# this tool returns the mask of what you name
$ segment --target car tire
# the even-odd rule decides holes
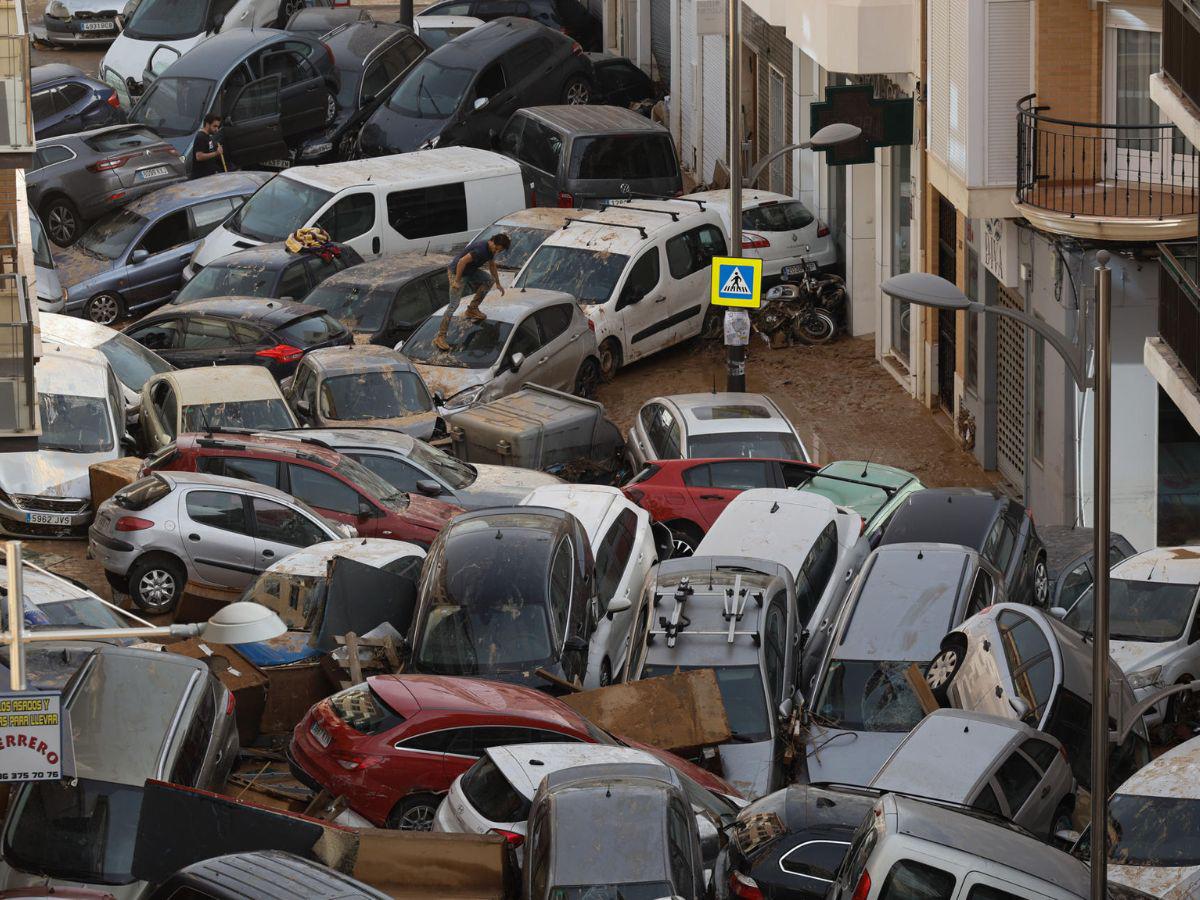
[[[410,795],[399,802],[388,817],[387,828],[404,831],[431,831],[437,808],[442,799],[436,795],[425,792]]]
[[[623,360],[623,354],[619,340],[613,336],[603,342],[599,349],[599,368],[601,377],[607,382],[611,382],[620,368]]]
[[[581,364],[575,380],[574,393],[581,398],[593,399],[601,379],[600,364],[594,357],[588,357]]]
[[[1060,802],[1052,818],[1048,838],[1052,841],[1059,831],[1072,830],[1074,825],[1073,820],[1074,801],[1070,796]]]
[[[692,523],[684,521],[666,523],[673,536],[672,546],[673,550],[672,558],[686,557],[693,555],[703,536],[702,531]]]
[[[1049,580],[1047,562],[1044,553],[1036,559],[1033,569],[1031,579],[1032,604],[1040,609],[1046,609],[1049,602]]]
[[[966,650],[965,641],[948,639],[943,643],[939,652],[926,667],[925,676],[926,683],[935,698],[942,706],[946,705],[949,689],[963,662]]]
[[[111,292],[106,292],[97,295],[87,301],[84,307],[84,317],[98,324],[110,326],[120,318],[123,311],[123,304],[120,296]]]
[[[187,581],[185,568],[178,560],[166,554],[154,553],[142,557],[134,563],[128,574],[128,593],[138,608],[147,613],[162,614],[172,612],[178,603]]]
[[[69,247],[76,241],[82,232],[83,223],[77,207],[68,197],[60,195],[50,199],[43,204],[41,210],[41,217],[48,237],[57,247]]]
[[[1167,738],[1173,740],[1179,725],[1192,726],[1197,722],[1197,710],[1200,705],[1197,701],[1195,692],[1190,691],[1184,691],[1168,697],[1163,723],[1164,731],[1168,731]],[[1190,683],[1194,680],[1192,676],[1185,674],[1178,679],[1176,684]]]
[[[582,75],[575,75],[568,78],[563,87],[561,100],[564,105],[587,105],[591,103],[595,92],[590,79]]]

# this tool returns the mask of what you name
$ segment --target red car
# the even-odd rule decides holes
[[[663,460],[648,463],[622,490],[629,499],[649,512],[653,520],[665,524],[675,536],[676,556],[689,555],[731,500],[744,490],[759,488],[788,488],[802,486],[820,467],[814,464],[785,459],[720,458]]]
[[[464,509],[420,494],[401,492],[352,459],[312,439],[287,438],[265,434],[185,434],[146,460],[139,476],[158,470],[200,472],[238,478],[278,488],[304,501],[324,517],[354,526],[362,537],[389,538],[413,542],[427,549],[447,521]]]
[[[537,690],[513,684],[450,676],[380,675],[316,703],[296,727],[287,753],[295,777],[315,788],[326,788],[334,795],[344,795],[352,809],[378,826],[424,831],[431,826],[439,802],[456,777],[468,770],[489,747],[523,743],[575,741],[594,743],[620,743],[559,700]],[[669,753],[639,746],[679,769],[707,788],[736,798],[737,791],[717,777]]]

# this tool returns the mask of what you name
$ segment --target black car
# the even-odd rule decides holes
[[[815,784],[789,786],[763,797],[743,809],[729,832],[730,839],[719,856],[713,879],[717,900],[752,896],[770,900],[821,900],[829,889],[856,830],[878,800],[879,792],[864,788]]]
[[[344,7],[313,7],[299,9],[289,18],[284,26],[284,30],[294,33],[305,34],[318,39],[342,25],[362,21],[372,22],[372,17],[367,9]]]
[[[448,266],[452,257],[409,252],[384,256],[330,277],[305,297],[305,304],[323,309],[360,337],[371,343],[391,347],[408,338],[427,317],[446,303],[448,295]]]
[[[367,157],[457,144],[490,150],[510,115],[518,108],[559,103],[582,104],[591,102],[595,93],[591,62],[576,42],[562,33],[527,19],[507,17],[482,25],[441,46],[420,61],[400,83],[389,99],[372,114],[361,129],[360,150]]]
[[[1048,526],[1038,531],[1046,550],[1049,585],[1048,608],[1070,610],[1082,594],[1092,586],[1094,579],[1093,529],[1069,526]],[[1136,550],[1121,534],[1110,532],[1110,567],[1135,554]]]
[[[330,50],[313,37],[271,29],[234,28],[207,39],[196,51],[185,53],[153,80],[130,113],[130,120],[148,126],[171,142],[179,153],[190,158],[194,139],[205,115],[211,112],[224,116],[218,139],[224,148],[226,164],[232,167],[271,163],[286,164],[309,136],[324,130],[335,118],[337,86]]]
[[[277,380],[292,374],[305,352],[322,347],[352,344],[352,334],[321,310],[298,303],[249,297],[221,297],[170,307],[136,322],[126,334],[178,368],[214,365],[239,365],[252,364],[265,366]]]
[[[523,684],[558,694],[560,686],[535,674],[539,668],[565,681],[582,680],[587,667],[589,641],[598,621],[593,555],[587,535],[577,518],[562,510],[531,506],[503,507],[461,514],[446,524],[430,548],[424,564],[411,641],[409,672],[477,677]]]
[[[30,68],[30,101],[36,136],[38,139],[96,129],[105,126],[125,123],[126,115],[114,90],[89,76],[79,68],[64,64],[48,64]]]
[[[592,62],[597,94],[595,102],[600,104],[629,107],[649,101],[653,102],[661,99],[662,93],[647,74],[629,59],[606,52],[588,54]]]
[[[486,22],[509,16],[517,16],[530,19],[563,32],[578,42],[588,51],[599,50],[602,42],[602,27],[600,21],[578,0],[444,0],[423,10],[421,15],[440,16],[472,16]]]
[[[377,22],[356,22],[339,26],[321,39],[333,55],[339,83],[336,115],[324,133],[309,138],[299,152],[299,162],[316,163],[350,159],[356,150],[359,128],[391,94],[401,79],[415,64],[429,53],[429,49],[411,29],[402,25]]]
[[[909,495],[887,524],[876,545],[903,543],[946,543],[964,545],[977,551],[1003,573],[1009,601],[1046,608],[1049,597],[1049,582],[1046,551],[1034,525],[1032,514],[1019,503],[1001,492],[964,488],[945,488],[918,491]]]
[[[361,256],[350,246],[336,245],[338,255],[328,254],[328,258],[315,252],[290,253],[284,242],[275,242],[239,251],[216,260],[203,268],[176,294],[170,303],[177,305],[208,298],[226,296],[248,296],[303,301],[310,291],[330,277],[362,262]]]

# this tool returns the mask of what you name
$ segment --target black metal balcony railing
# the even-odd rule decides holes
[[[1200,382],[1200,288],[1197,283],[1200,270],[1200,255],[1196,240],[1158,244],[1160,264],[1159,287],[1159,335],[1174,352],[1182,365],[1196,380]]]
[[[1036,105],[1036,95],[1028,95],[1018,103],[1017,199],[1020,203],[1066,216],[1158,220],[1195,216],[1200,209],[1196,190],[1200,173],[1200,155],[1172,124],[1119,125],[1075,122],[1046,116],[1049,107]]]
[[[1200,4],[1194,0],[1163,0],[1162,57],[1162,70],[1193,103],[1200,105]]]

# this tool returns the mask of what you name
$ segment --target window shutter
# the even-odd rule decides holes
[[[990,0],[987,10],[986,133],[983,145],[986,156],[984,174],[988,187],[1015,184],[1017,142],[1016,105],[1021,98],[1032,92],[1032,45],[1030,0]]]
[[[949,6],[952,0],[928,0],[928,66],[927,85],[928,97],[927,108],[928,122],[927,129],[929,150],[943,162],[947,161],[948,134],[949,50]]]

